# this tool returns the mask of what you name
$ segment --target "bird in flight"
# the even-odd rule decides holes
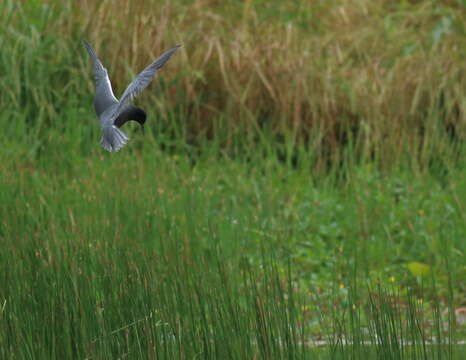
[[[122,125],[131,120],[138,122],[143,130],[146,119],[146,114],[144,110],[135,106],[130,103],[138,94],[147,87],[158,71],[178,49],[182,45],[178,45],[167,51],[143,70],[137,76],[128,86],[119,101],[114,95],[109,77],[106,69],[98,58],[92,47],[85,39],[83,43],[93,63],[93,68],[96,87],[96,93],[94,99],[94,107],[99,119],[102,130],[101,144],[104,149],[111,152],[120,150],[126,144],[129,139],[127,135],[120,129]]]

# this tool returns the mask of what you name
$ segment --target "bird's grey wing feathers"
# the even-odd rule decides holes
[[[113,93],[112,87],[106,68],[102,64],[92,47],[86,40],[83,40],[84,45],[89,55],[93,62],[93,66],[94,76],[96,84],[96,100],[101,99],[106,102],[105,100],[117,101]]]
[[[178,45],[173,48],[167,51],[156,60],[144,69],[129,85],[126,89],[121,97],[117,108],[115,112],[112,116],[113,119],[115,119],[123,109],[125,104],[132,100],[136,96],[143,90],[146,88],[158,71],[169,59],[178,49],[182,45]]]

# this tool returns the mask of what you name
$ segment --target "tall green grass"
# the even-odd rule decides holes
[[[8,271],[2,272],[2,350],[5,357],[35,358],[66,357],[90,358],[141,357],[272,358],[357,357],[377,353],[382,358],[408,358],[438,354],[443,359],[462,354],[446,345],[463,337],[464,329],[455,325],[453,310],[464,301],[464,216],[461,208],[466,186],[460,175],[446,189],[434,179],[397,177],[378,179],[360,170],[339,189],[333,183],[313,184],[309,174],[284,165],[278,160],[261,165],[259,156],[249,164],[233,160],[220,161],[207,155],[192,165],[187,154],[169,156],[160,151],[143,151],[154,146],[148,138],[141,153],[120,152],[117,157],[95,151],[88,158],[55,156],[51,162],[35,162],[31,168],[20,159],[2,168],[0,210],[2,245],[1,262]],[[429,264],[428,274],[417,274],[406,267],[413,261]],[[312,344],[323,338],[329,345],[317,350]],[[443,348],[430,345],[431,340],[445,344]],[[436,288],[429,284],[435,278]]]
[[[111,1],[55,2],[4,0],[0,5],[2,18],[0,42],[0,144],[0,264],[0,357],[35,359],[66,358],[101,359],[117,358],[348,359],[463,359],[466,330],[454,310],[465,305],[465,209],[466,185],[464,165],[464,45],[464,5],[461,1],[403,2],[286,2],[141,1],[122,6]],[[119,154],[108,154],[99,149],[99,130],[92,108],[93,85],[90,64],[79,40],[89,38],[109,70],[117,94],[151,59],[178,42],[184,46],[137,101],[148,111],[150,131],[145,137],[129,125],[124,128],[133,138]]]

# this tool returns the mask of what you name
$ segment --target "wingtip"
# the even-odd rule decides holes
[[[82,41],[83,45],[90,55],[93,51],[93,49],[91,45],[86,39],[82,39]]]

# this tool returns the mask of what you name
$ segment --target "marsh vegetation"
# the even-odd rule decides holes
[[[0,357],[15,359],[85,358],[230,359],[359,359],[463,359],[466,330],[460,309],[466,305],[466,186],[465,149],[466,126],[465,1],[329,1],[140,1],[117,7],[114,1],[49,2],[4,0],[0,5],[2,17],[0,44],[0,238],[2,245],[0,283]],[[184,45],[137,102],[149,112],[145,137],[132,124],[124,125],[132,141],[121,151],[112,155],[99,148],[99,127],[92,108],[93,80],[89,60],[81,42],[84,37],[93,43],[109,71],[117,97],[137,71],[175,43]]]

